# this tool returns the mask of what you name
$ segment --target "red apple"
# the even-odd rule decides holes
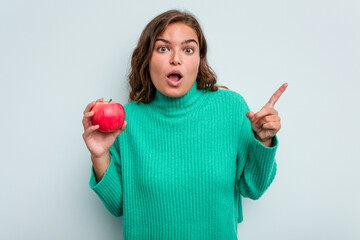
[[[125,111],[123,107],[120,103],[114,102],[113,102],[111,98],[110,101],[96,102],[92,109],[94,113],[91,120],[93,125],[99,125],[99,130],[103,132],[112,132],[122,127],[123,124],[125,119]]]

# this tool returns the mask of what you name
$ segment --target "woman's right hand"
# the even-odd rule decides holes
[[[99,125],[92,125],[91,118],[93,115],[93,111],[90,111],[97,101],[98,102],[102,102],[104,98],[100,98],[95,102],[88,104],[84,112],[83,119],[82,123],[84,128],[83,138],[87,147],[91,154],[91,159],[99,159],[106,155],[113,144],[117,136],[126,129],[127,122],[125,120],[123,126],[119,129],[113,132],[109,133],[104,133],[98,130]]]

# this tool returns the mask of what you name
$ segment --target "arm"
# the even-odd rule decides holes
[[[272,145],[273,139],[271,139],[267,141],[264,142],[255,134],[256,139],[260,141],[264,146],[271,147]]]
[[[242,125],[238,147],[237,172],[237,178],[236,187],[242,196],[250,198],[254,200],[260,198],[270,185],[274,178],[276,173],[276,168],[275,155],[278,144],[278,141],[276,135],[271,141],[271,145],[266,146],[258,140],[256,138],[251,126],[250,120],[244,116],[249,110],[248,106],[243,98],[241,98],[242,106]]]
[[[94,190],[103,202],[106,207],[114,216],[122,216],[122,187],[121,176],[120,159],[118,138],[119,134],[125,130],[127,122],[125,121],[120,129],[110,133],[104,133],[98,130],[100,125],[93,125],[91,119],[94,113],[92,109],[97,102],[103,102],[102,97],[95,102],[92,102],[88,104],[84,111],[83,121],[82,121],[84,129],[83,138],[87,147],[91,154],[92,166],[89,184],[90,188]]]
[[[101,180],[105,173],[110,163],[111,158],[110,153],[108,150],[104,155],[105,156],[97,157],[92,155],[91,158],[93,165],[93,169],[96,179],[97,182],[101,181]]]
[[[103,174],[104,169],[102,165],[99,170],[95,168],[98,166],[93,165],[92,168],[91,175],[89,183],[89,187],[94,190],[110,213],[115,216],[121,216],[123,213],[123,203],[122,194],[123,190],[122,185],[122,177],[120,161],[119,144],[119,139],[117,138],[112,146],[109,150],[109,164],[107,168]],[[96,177],[99,177],[99,182],[97,181]]]

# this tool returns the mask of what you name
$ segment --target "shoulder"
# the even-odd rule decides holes
[[[138,103],[135,101],[131,102],[126,103],[124,106],[123,106],[126,112],[127,111],[138,111],[145,108],[146,106],[146,104],[142,103],[143,102]]]
[[[232,90],[229,90],[221,88],[214,92],[208,92],[208,98],[209,100],[217,103],[220,104],[230,105],[238,107],[242,109],[247,109],[247,104],[243,96],[239,93]]]
[[[143,103],[142,102],[138,103],[135,101],[131,102],[129,102],[124,105],[123,106],[125,111],[125,115],[126,121],[130,121],[139,120],[147,114],[145,114],[147,111],[147,105]]]

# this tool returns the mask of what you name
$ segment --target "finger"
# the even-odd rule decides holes
[[[85,130],[92,125],[91,118],[93,116],[94,112],[92,111],[85,113],[83,119],[82,123],[83,121],[84,130]]]
[[[103,102],[103,98],[98,98],[100,99],[96,100],[96,102]]]
[[[282,94],[286,89],[288,85],[288,83],[284,83],[272,96],[268,102],[265,106],[272,107],[274,107],[275,104],[278,100]]]
[[[120,128],[123,132],[125,130],[127,125],[127,121],[124,121],[124,122],[121,128]]]
[[[85,109],[83,113],[85,114],[86,113],[90,111],[95,104],[94,100],[93,102],[89,103]]]
[[[280,122],[267,122],[269,123],[265,123],[262,127],[262,129],[269,130],[276,130],[276,133],[279,129],[280,131],[281,126]]]
[[[89,127],[88,127],[83,134],[83,138],[85,139],[89,137],[91,134],[92,133],[98,129],[99,127],[99,125],[93,125]]]
[[[268,115],[260,119],[256,122],[256,127],[260,127],[265,124],[271,122],[280,122],[280,117],[276,115]]]
[[[249,111],[246,113],[246,117],[251,121],[255,120],[254,117],[255,114],[251,111]]]
[[[113,135],[116,137],[123,132],[126,128],[127,123],[125,120],[122,126],[122,127],[117,130],[113,132]]]
[[[262,118],[268,115],[278,115],[278,111],[271,107],[267,107],[262,109],[254,115],[255,119],[255,123],[256,123]]]

